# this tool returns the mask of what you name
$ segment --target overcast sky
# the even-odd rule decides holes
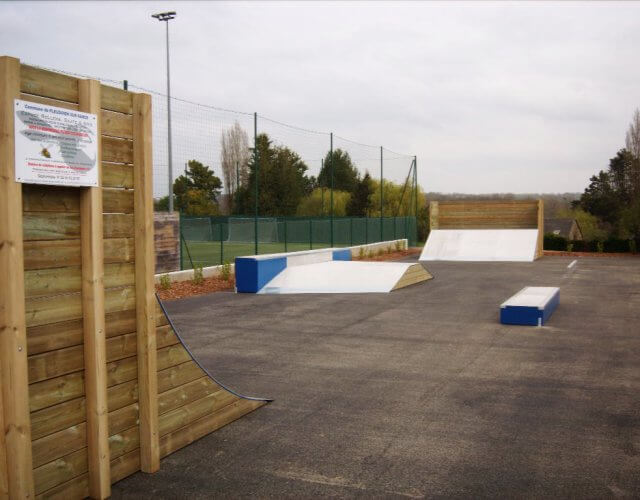
[[[640,3],[553,3],[533,2],[393,3],[364,1],[351,3],[317,2],[196,2],[96,2],[0,2],[0,51],[26,63],[116,80],[127,79],[140,87],[165,92],[165,26],[148,17],[155,12],[175,9],[179,15],[171,24],[172,95],[200,103],[261,114],[277,120],[418,156],[420,183],[426,191],[465,192],[548,192],[583,191],[591,175],[606,167],[609,159],[624,145],[624,136],[634,109],[640,106]],[[324,136],[310,136],[296,144],[311,161],[319,158],[317,143],[327,144]],[[408,162],[397,160],[385,165],[385,174],[398,181],[406,174]]]

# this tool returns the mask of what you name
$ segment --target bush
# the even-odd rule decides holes
[[[568,242],[570,243],[567,243],[567,250],[568,252],[572,252],[573,250],[574,244],[572,242]]]
[[[637,253],[637,245],[636,241],[632,239],[633,240],[629,240],[629,251],[634,254]]]
[[[222,265],[220,275],[223,280],[228,281],[230,280],[231,276],[231,264],[228,260]]]
[[[604,241],[604,252],[610,252],[621,253],[630,251],[630,240],[625,239],[610,238]]]
[[[604,252],[604,243],[600,241],[598,241],[597,244],[597,252],[600,253]]]
[[[366,253],[365,248],[361,246],[359,249],[358,256],[359,259],[363,259],[366,255]]]
[[[196,285],[202,284],[204,280],[203,275],[203,271],[202,267],[198,267],[194,268],[193,273],[192,283]]]
[[[567,241],[564,237],[560,236],[550,233],[544,235],[543,249],[548,250],[565,251],[567,248]]]
[[[166,290],[170,289],[171,287],[171,280],[168,274],[165,274],[160,277],[160,285],[161,289]]]

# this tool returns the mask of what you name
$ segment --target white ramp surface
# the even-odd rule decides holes
[[[408,263],[371,262],[337,261],[327,261],[318,263],[288,267],[281,272],[262,288],[258,293],[267,294],[324,293],[389,293],[412,264]]]
[[[535,257],[538,234],[538,229],[466,229],[462,230],[431,230],[427,242],[420,257],[420,261],[433,261],[437,260],[460,261],[510,261],[529,262],[534,261]]]

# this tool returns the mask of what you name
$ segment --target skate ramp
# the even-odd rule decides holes
[[[328,249],[244,257],[236,257],[236,290],[241,293],[280,294],[307,293],[385,293],[433,278],[420,264],[410,263],[351,261],[351,249]]]
[[[323,293],[387,293],[400,288],[432,278],[420,264],[376,262],[328,261],[314,264],[289,267],[285,269],[264,286],[258,293],[265,294]]]
[[[449,229],[439,229],[431,231],[419,260],[424,261],[444,260],[453,261],[502,261],[529,262],[535,260],[537,251],[538,229],[465,229],[461,230]]]

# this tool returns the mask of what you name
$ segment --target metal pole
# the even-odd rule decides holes
[[[417,173],[417,156],[414,156],[414,179],[415,201],[415,211],[416,223],[417,225],[418,209],[418,194]]]
[[[173,183],[172,160],[172,144],[171,121],[170,80],[169,33],[169,23],[167,19],[166,24],[166,35],[167,69],[167,108],[168,130],[168,184],[169,206],[169,212],[172,213],[174,209],[173,192]]]
[[[331,248],[334,244],[334,233],[333,229],[334,225],[334,207],[333,200],[334,178],[334,173],[333,150],[333,134],[331,131],[330,136],[330,161],[331,181],[331,185],[330,202],[331,208],[330,231],[331,231],[330,240]]]
[[[413,188],[416,194],[415,209],[415,225],[416,231],[414,240],[416,245],[418,241],[418,157],[414,155],[413,160],[413,172],[414,186]]]
[[[219,225],[219,229],[220,249],[220,265],[224,264],[224,257],[223,236],[223,226],[221,221],[220,221]]]
[[[128,80],[124,80],[123,83],[123,88],[126,92],[128,89]]]
[[[284,221],[284,246],[285,254],[288,250],[287,241],[287,219],[285,216]]]
[[[380,150],[380,241],[383,241],[383,183],[383,148],[381,145]]]
[[[258,228],[257,224],[259,203],[258,205],[258,191],[259,157],[257,146],[257,111],[254,114],[254,183],[255,189],[254,194],[255,198],[254,209],[254,247],[255,255],[258,255]]]
[[[309,222],[309,239],[310,249],[313,249],[312,240],[313,242],[312,224],[312,220],[310,217]]]
[[[321,206],[321,216],[324,216],[324,194],[325,190],[324,186],[321,186],[321,201],[322,199]],[[324,165],[324,159],[321,159],[321,172],[323,171]]]

